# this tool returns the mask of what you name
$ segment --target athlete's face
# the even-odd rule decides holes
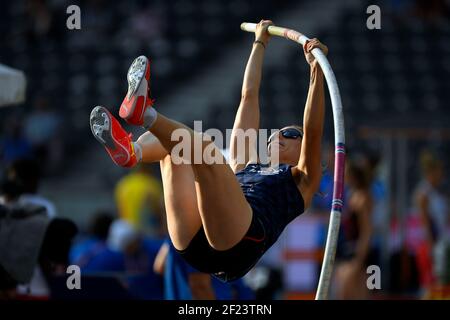
[[[299,160],[301,149],[303,131],[301,127],[295,126],[287,126],[276,132],[268,139],[268,152],[270,157],[276,157],[277,155],[273,148],[278,148],[279,163],[291,165],[297,165]],[[277,160],[272,159],[272,163]]]

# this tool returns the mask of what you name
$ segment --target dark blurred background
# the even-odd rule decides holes
[[[144,272],[145,280],[130,280],[123,240],[127,232],[144,238],[142,247],[150,260],[155,258],[164,237],[164,211],[159,170],[157,164],[131,171],[115,167],[91,135],[88,120],[90,110],[97,105],[104,105],[116,114],[126,91],[126,72],[134,57],[143,54],[152,60],[152,94],[160,111],[191,126],[194,120],[203,120],[203,131],[209,128],[230,129],[239,102],[241,83],[254,35],[240,31],[240,23],[271,19],[277,25],[297,30],[310,37],[317,37],[329,47],[328,58],[337,78],[344,108],[348,157],[346,188],[346,202],[332,296],[336,298],[437,298],[450,296],[449,228],[448,179],[450,117],[447,110],[450,98],[450,2],[445,0],[327,1],[237,1],[202,0],[108,1],[104,0],[64,1],[29,0],[2,2],[0,13],[0,63],[23,72],[26,78],[26,102],[0,107],[0,167],[3,173],[2,193],[13,194],[10,198],[17,202],[43,205],[51,219],[65,219],[78,229],[68,241],[74,246],[83,244],[90,248],[88,260],[102,252],[108,258],[89,267],[95,284],[95,275],[119,274],[132,297],[155,299],[163,286],[155,275]],[[333,118],[328,98],[322,162],[327,169],[313,208],[290,226],[278,244],[244,280],[260,299],[314,298],[322,258],[331,198],[333,166]],[[273,38],[266,53],[261,92],[261,127],[270,129],[301,122],[309,81],[308,69],[301,47],[284,39]],[[365,275],[353,267],[354,248],[365,242],[369,249],[364,263],[380,265],[382,277],[382,290],[351,289],[365,282]],[[61,273],[53,268],[46,273],[47,260],[41,257],[41,271],[47,285],[39,297],[64,296],[60,283],[52,284],[52,277]],[[381,7],[381,30],[368,30],[366,8],[373,3]],[[66,8],[73,3],[81,8],[81,30],[68,30]],[[97,251],[87,239],[94,234],[95,220],[106,216],[103,221],[107,226]],[[130,226],[111,233],[108,221],[119,218]],[[94,297],[105,294],[118,284],[105,281],[104,290],[92,293]],[[72,258],[57,260],[60,266],[78,261],[72,247]],[[33,293],[29,286],[21,291],[22,296]],[[370,228],[363,227],[366,218],[370,220]],[[128,127],[138,137],[142,132]],[[134,194],[132,206],[129,194]]]

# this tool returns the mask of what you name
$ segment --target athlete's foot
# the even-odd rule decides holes
[[[140,56],[134,60],[129,69],[127,74],[128,86],[128,92],[121,105],[119,112],[120,117],[127,121],[129,123],[135,125],[142,126],[148,129],[156,118],[156,111],[152,108],[153,102],[150,96],[150,61],[144,56]]]
[[[101,106],[97,106],[92,111],[90,117],[90,122],[91,130],[95,138],[103,145],[114,162],[118,165],[124,167],[133,167],[138,163],[133,144],[130,133],[129,135],[122,127],[115,117],[105,108]]]

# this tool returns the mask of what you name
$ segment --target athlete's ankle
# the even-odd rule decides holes
[[[149,130],[157,119],[157,112],[153,107],[149,107],[145,110],[143,120],[143,127],[147,130]]]
[[[133,142],[133,146],[137,162],[138,163],[140,163],[142,160],[142,148],[138,142]]]

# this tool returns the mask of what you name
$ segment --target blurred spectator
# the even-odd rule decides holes
[[[157,254],[162,244],[162,240],[157,240],[144,236],[131,225],[123,220],[117,220],[112,223],[109,232],[107,242],[107,247],[90,260],[89,263],[82,268],[83,273],[97,275],[113,273],[122,274],[125,278],[129,292],[134,298],[143,299],[162,299],[163,295],[163,282],[161,277],[154,272],[153,265]]]
[[[58,28],[55,22],[55,18],[50,6],[46,0],[27,0],[26,3],[26,12],[27,16],[26,27],[26,33],[27,41],[34,44],[38,44],[40,41],[54,37],[58,34]]]
[[[415,5],[413,11],[414,15],[426,21],[433,21],[437,20],[441,18],[449,17],[449,13],[450,13],[448,5],[445,0],[415,0]]]
[[[416,188],[415,195],[415,199],[427,234],[427,238],[430,243],[433,244],[446,237],[447,230],[449,219],[449,209],[446,197],[441,189],[444,177],[443,164],[437,157],[428,151],[423,151],[420,158],[422,171],[422,179]]]
[[[380,265],[381,261],[381,256],[380,258],[382,242],[381,237],[385,236],[383,232],[383,229],[387,213],[386,196],[386,188],[385,184],[379,176],[377,170],[381,159],[379,154],[372,150],[364,152],[359,159],[361,165],[367,173],[370,184],[370,190],[373,205],[371,217],[372,229],[371,241],[370,264]]]
[[[81,47],[85,49],[95,47],[100,43],[107,48],[111,42],[111,35],[117,34],[116,29],[120,24],[110,23],[117,19],[116,13],[118,9],[117,4],[113,4],[104,0],[87,0],[82,7],[82,28],[83,32],[73,32],[68,34],[68,38],[70,45],[79,48]]]
[[[435,270],[433,270],[433,265],[438,269],[443,269],[433,262],[433,251],[443,246],[445,247],[449,239],[449,210],[448,201],[445,195],[441,189],[444,177],[443,164],[441,160],[435,155],[428,151],[423,151],[420,157],[422,172],[422,178],[416,188],[414,195],[415,204],[421,219],[422,224],[425,231],[425,242],[420,246],[418,254],[418,260],[421,276],[421,282],[423,286],[428,286],[437,280]]]
[[[339,240],[337,252],[336,279],[336,299],[364,299],[368,297],[368,291],[366,285],[366,270],[369,260],[372,229],[371,217],[373,208],[373,199],[370,190],[371,183],[370,178],[370,173],[361,166],[349,161],[346,170],[346,179],[349,189],[345,212],[342,217],[342,229]]]
[[[9,169],[2,184],[2,208],[6,208],[0,215],[0,265],[18,285],[16,289],[17,297],[25,299],[48,299],[50,295],[50,283],[54,277],[65,273],[68,262],[68,255],[71,242],[77,231],[75,224],[69,220],[55,218],[50,221],[45,199],[26,197],[27,192],[32,192],[36,190],[38,180],[35,175],[37,171],[32,160],[21,160],[15,162]],[[11,287],[12,282],[8,281]]]
[[[149,165],[141,164],[133,171],[121,179],[117,184],[115,190],[115,197],[119,215],[123,220],[129,223],[135,228],[150,236],[160,236],[164,234],[164,230],[165,220],[163,208],[163,198],[162,187],[158,179],[153,176]]]
[[[417,22],[419,19],[425,22],[429,22],[433,23],[448,19],[450,12],[449,7],[445,0],[390,0],[389,3],[390,10],[393,15],[394,21],[401,22],[407,22],[411,18],[414,20],[410,22],[418,23]]]
[[[17,198],[16,201],[21,205],[32,204],[42,206],[46,209],[47,214],[50,218],[54,218],[56,215],[56,210],[54,204],[44,197],[38,194],[38,191],[40,179],[40,168],[36,160],[29,158],[25,159],[20,159],[13,162],[6,171],[5,183],[7,184],[7,188],[13,189],[9,192],[13,192]],[[0,196],[0,204],[2,200]]]
[[[186,262],[183,259],[175,249],[169,238],[167,239],[160,249],[154,264],[155,272],[164,276],[164,298],[168,300],[245,300],[254,299],[254,296],[250,288],[245,285],[242,279],[237,280],[230,283],[224,283],[212,276],[208,274],[200,272],[192,267]]]
[[[10,189],[5,189],[1,192],[7,201],[4,205],[0,205],[0,299],[10,299],[17,298],[17,285],[24,284],[34,280],[38,261],[39,254],[49,220],[43,207],[32,205],[19,205],[15,200],[15,194],[9,194]]]
[[[24,133],[33,146],[34,152],[43,168],[47,169],[51,172],[55,170],[61,162],[62,156],[62,143],[61,136],[59,133],[61,121],[56,113],[49,109],[49,103],[47,99],[43,97],[36,98],[34,109],[25,120]]]
[[[78,265],[81,269],[85,266],[96,256],[101,252],[105,250],[107,237],[108,237],[109,229],[114,219],[112,213],[101,211],[96,213],[95,213],[89,224],[87,235],[84,239],[75,244],[71,249],[69,257],[71,264]]]
[[[325,144],[322,152],[325,156],[325,164],[319,188],[319,192],[313,197],[313,203],[312,205],[315,211],[326,213],[330,212],[331,206],[333,193],[334,181],[334,158],[335,160],[334,152],[334,148],[333,144]]]
[[[157,4],[152,5],[135,11],[133,15],[130,18],[131,28],[134,33],[141,41],[148,42],[161,37],[164,33],[166,17],[164,17],[162,8]]]
[[[4,122],[8,124],[4,126],[5,130],[4,136],[0,138],[0,156],[1,160],[5,165],[9,165],[14,161],[18,159],[29,157],[32,155],[32,149],[30,141],[24,136],[22,129],[22,125],[17,118],[12,116]]]
[[[51,220],[46,232],[41,248],[39,256],[39,268],[35,269],[35,273],[31,282],[27,285],[23,286],[19,286],[18,291],[28,299],[33,298],[43,299],[58,298],[51,295],[52,291],[53,283],[62,278],[65,280],[67,268],[69,264],[69,253],[72,242],[78,231],[77,227],[71,220],[63,218],[55,218]]]
[[[417,296],[417,292],[419,288],[419,272],[417,267],[416,258],[407,245],[403,243],[400,248],[392,253],[389,260],[389,276],[388,291],[391,297],[408,298]]]
[[[254,292],[256,300],[278,300],[283,299],[284,289],[284,283],[283,285],[284,276],[282,268],[271,265],[266,263],[264,260],[263,263],[258,264],[244,277],[245,281],[251,288]],[[281,254],[279,257],[279,265],[286,264],[286,261],[283,260]]]
[[[16,161],[7,171],[1,185],[0,206],[0,270],[1,276],[5,281],[7,287],[1,286],[0,291],[6,291],[6,296],[15,297],[17,293],[23,294],[25,286],[17,286],[20,284],[27,284],[26,288],[27,295],[43,297],[48,297],[49,291],[46,283],[43,278],[41,270],[37,263],[39,254],[49,220],[48,212],[44,206],[31,202],[18,201],[30,185],[30,176],[25,173],[27,167],[23,165],[24,161]]]
[[[16,298],[16,288],[18,283],[0,264],[0,301],[3,300],[11,300]]]

